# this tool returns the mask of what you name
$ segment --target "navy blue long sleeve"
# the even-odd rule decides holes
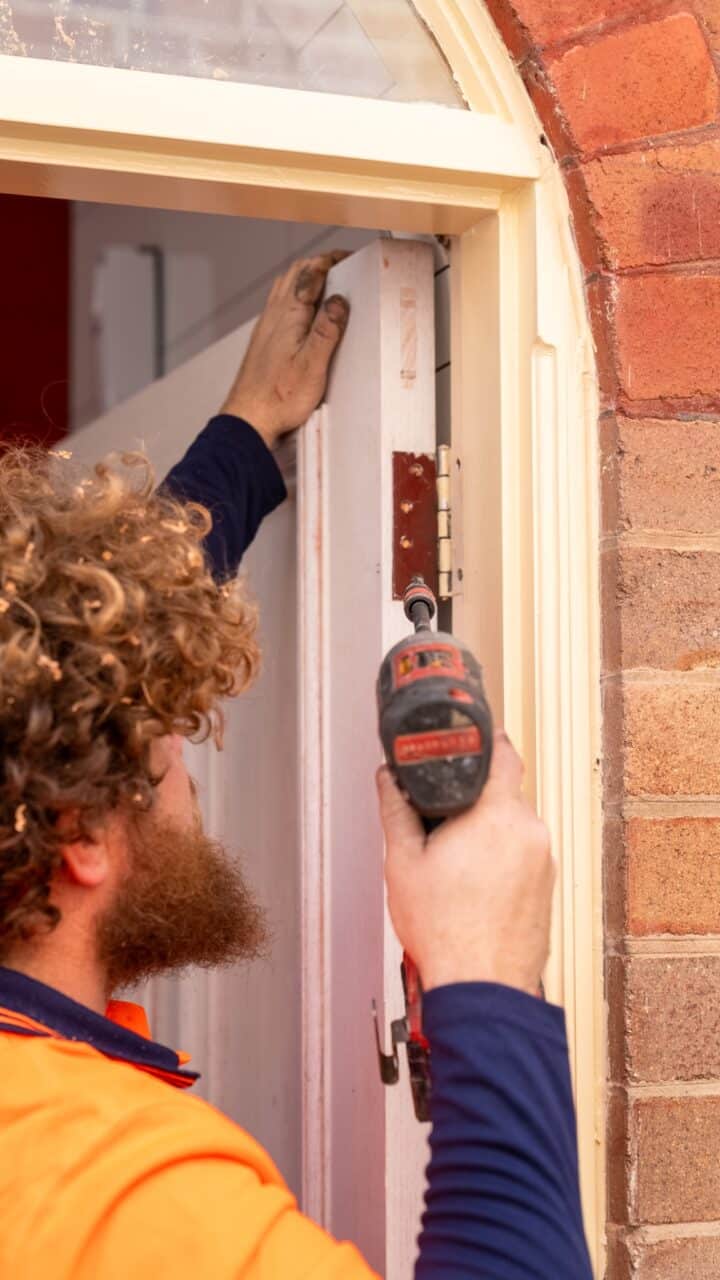
[[[424,1026],[431,1045],[431,1155],[416,1280],[591,1280],[592,1273],[583,1230],[578,1182],[576,1130],[563,1011],[518,991],[494,984],[468,983],[439,988],[425,995]],[[228,415],[213,418],[166,480],[165,486],[182,497],[208,506],[215,522],[205,545],[215,575],[219,580],[235,572],[262,519],[284,499],[285,487],[273,456],[250,424]]]
[[[208,507],[214,523],[204,545],[215,577],[221,581],[235,574],[245,551],[252,541],[263,518],[278,506],[287,496],[284,482],[274,457],[258,433],[246,421],[228,414],[214,416],[165,479],[163,486],[185,501],[194,501]]]
[[[592,1272],[583,1229],[578,1180],[576,1129],[563,1010],[521,992],[490,983],[466,983],[435,989],[424,996],[424,1028],[431,1045],[431,1155],[416,1280],[572,1280],[590,1280]]]

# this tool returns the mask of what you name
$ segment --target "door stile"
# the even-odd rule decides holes
[[[375,1049],[370,1003],[374,997],[385,1026],[403,1010],[398,947],[384,907],[383,846],[372,774],[382,758],[376,728],[375,681],[382,655],[409,628],[399,601],[393,599],[393,453],[435,453],[434,386],[433,255],[430,245],[389,239],[377,242],[333,270],[327,289],[347,295],[354,316],[333,374],[326,407],[310,421],[301,438],[298,456],[298,535],[300,598],[300,772],[302,899],[304,1209],[338,1237],[354,1241],[378,1272],[389,1280],[408,1280],[412,1272],[426,1158],[426,1134],[414,1118],[405,1062],[401,1082],[392,1090],[382,1089]]]
[[[326,769],[329,762],[325,697],[328,660],[327,646],[326,537],[327,460],[325,447],[326,411],[324,406],[313,415],[298,439],[298,494],[297,523],[299,630],[298,661],[299,714],[300,816],[302,1063],[302,1210],[327,1229],[331,1219],[329,1145],[329,1091],[330,1073],[328,1023],[330,1004],[328,939],[330,905],[329,900]]]

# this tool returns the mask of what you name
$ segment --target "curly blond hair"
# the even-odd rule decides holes
[[[125,454],[80,472],[66,455],[12,449],[0,458],[0,960],[14,944],[58,923],[60,913],[50,900],[52,876],[60,861],[60,845],[89,831],[101,817],[125,805],[129,813],[151,809],[156,781],[150,766],[150,743],[159,735],[178,734],[197,740],[222,734],[221,698],[239,693],[252,679],[259,662],[255,612],[237,583],[215,583],[200,546],[212,523],[206,509],[153,490],[152,470],[142,454]]]

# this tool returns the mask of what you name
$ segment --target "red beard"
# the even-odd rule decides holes
[[[141,816],[130,823],[129,871],[113,903],[98,922],[98,956],[108,976],[109,991],[134,985],[154,975],[183,969],[191,965],[213,967],[256,958],[266,952],[268,937],[264,914],[246,885],[241,868],[224,847],[204,834],[199,826],[184,829],[170,820]]]

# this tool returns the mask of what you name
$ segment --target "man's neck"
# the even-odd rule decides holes
[[[59,929],[52,934],[27,946],[15,948],[4,962],[7,967],[45,984],[61,993],[101,1014],[105,1013],[108,997],[104,975],[93,957],[81,956],[63,948]]]

